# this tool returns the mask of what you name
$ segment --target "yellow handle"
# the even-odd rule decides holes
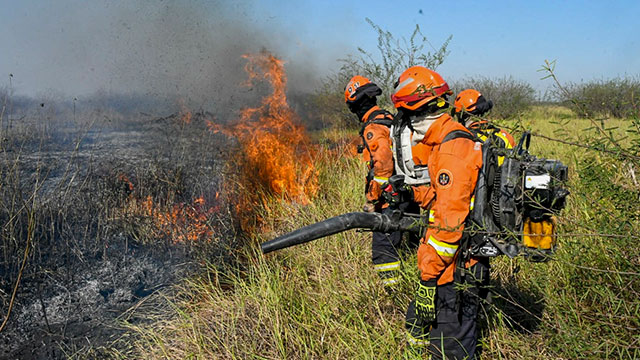
[[[540,222],[534,222],[529,218],[525,219],[523,231],[524,232],[523,241],[525,246],[532,248],[547,250],[551,249],[555,244],[556,238],[555,233],[556,223],[556,219],[553,215],[549,220],[545,220]]]

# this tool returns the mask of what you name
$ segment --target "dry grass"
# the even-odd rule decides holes
[[[338,147],[318,154],[320,193],[310,205],[302,207],[273,198],[261,211],[265,224],[238,256],[247,260],[241,268],[210,267],[205,274],[182,285],[175,295],[163,298],[164,307],[157,312],[158,320],[143,326],[130,326],[138,336],[133,351],[142,358],[227,358],[234,359],[329,358],[414,358],[405,347],[403,325],[404,311],[411,295],[416,274],[414,254],[406,254],[401,291],[392,298],[386,295],[370,264],[370,234],[348,232],[263,257],[258,251],[258,243],[307,224],[360,208],[364,166],[344,148]],[[487,305],[481,322],[483,357],[492,359],[585,358],[634,358],[640,356],[640,275],[636,271],[640,263],[640,247],[636,235],[639,230],[638,186],[628,176],[629,167],[638,164],[623,164],[604,154],[533,137],[532,153],[561,160],[571,168],[570,185],[572,196],[560,222],[560,232],[574,234],[561,237],[554,261],[542,264],[529,263],[524,258],[508,259],[504,257],[492,261],[493,304]],[[536,108],[519,119],[519,124],[543,134],[557,137],[561,121],[570,120],[574,129],[563,140],[581,140],[589,124],[561,108]],[[622,237],[581,236],[588,233],[618,234]],[[347,138],[353,135],[331,133],[332,139]],[[629,123],[624,120],[609,120],[623,127]]]

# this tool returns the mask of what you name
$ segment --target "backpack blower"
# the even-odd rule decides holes
[[[466,244],[461,247],[467,256],[493,257],[503,255],[514,257],[522,253],[532,261],[546,261],[554,250],[557,238],[555,215],[564,208],[569,191],[564,187],[568,177],[568,167],[556,160],[538,158],[528,153],[531,134],[526,131],[515,148],[507,149],[496,146],[490,135],[482,144],[483,164],[479,174],[474,195],[474,206],[466,219],[463,240]],[[395,210],[389,215],[374,213],[356,212],[339,215],[317,223],[309,225],[261,244],[261,249],[264,254],[342,232],[351,229],[367,229],[380,232],[407,231],[422,235],[428,224],[428,216],[403,213],[399,210]],[[389,181],[396,188],[401,188],[403,177],[392,176]],[[464,137],[479,140],[465,132],[448,138]],[[504,163],[498,167],[498,156],[504,156]]]

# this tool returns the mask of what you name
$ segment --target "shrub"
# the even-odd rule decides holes
[[[456,93],[465,89],[473,88],[479,91],[488,99],[493,101],[494,106],[491,112],[491,117],[504,119],[516,117],[529,109],[536,100],[535,91],[531,85],[525,81],[516,79],[511,76],[507,76],[500,78],[481,77],[467,78],[454,83],[454,89]]]
[[[362,48],[358,48],[358,54],[340,60],[342,65],[340,70],[326,77],[319,89],[313,96],[315,105],[327,124],[350,127],[358,125],[353,116],[344,105],[343,90],[349,79],[355,75],[365,76],[378,85],[383,90],[383,94],[377,98],[379,103],[382,107],[391,107],[390,95],[393,90],[393,85],[402,71],[411,66],[420,65],[435,69],[443,63],[449,52],[447,49],[451,36],[441,44],[439,48],[435,49],[417,25],[408,39],[404,37],[397,38],[390,32],[383,29],[368,18],[366,20],[378,35],[378,54],[374,54]],[[424,50],[427,45],[432,51]]]
[[[605,80],[594,80],[589,82],[577,83],[570,83],[560,88],[557,85],[553,92],[556,97],[559,101],[566,102],[578,116],[585,117],[602,116],[606,117],[609,116],[619,118],[631,117],[640,114],[640,76],[631,77],[617,78]]]

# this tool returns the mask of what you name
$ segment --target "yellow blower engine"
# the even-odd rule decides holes
[[[476,231],[471,230],[470,250],[472,255],[490,257],[505,254],[511,257],[523,253],[533,261],[547,261],[556,244],[556,215],[564,208],[569,191],[565,187],[568,176],[568,168],[558,160],[542,159],[527,153],[531,135],[526,131],[514,149],[496,149],[488,139],[483,145],[483,165],[476,188],[474,210],[470,213],[467,226]],[[496,165],[498,156],[504,156],[504,162],[501,167]]]

